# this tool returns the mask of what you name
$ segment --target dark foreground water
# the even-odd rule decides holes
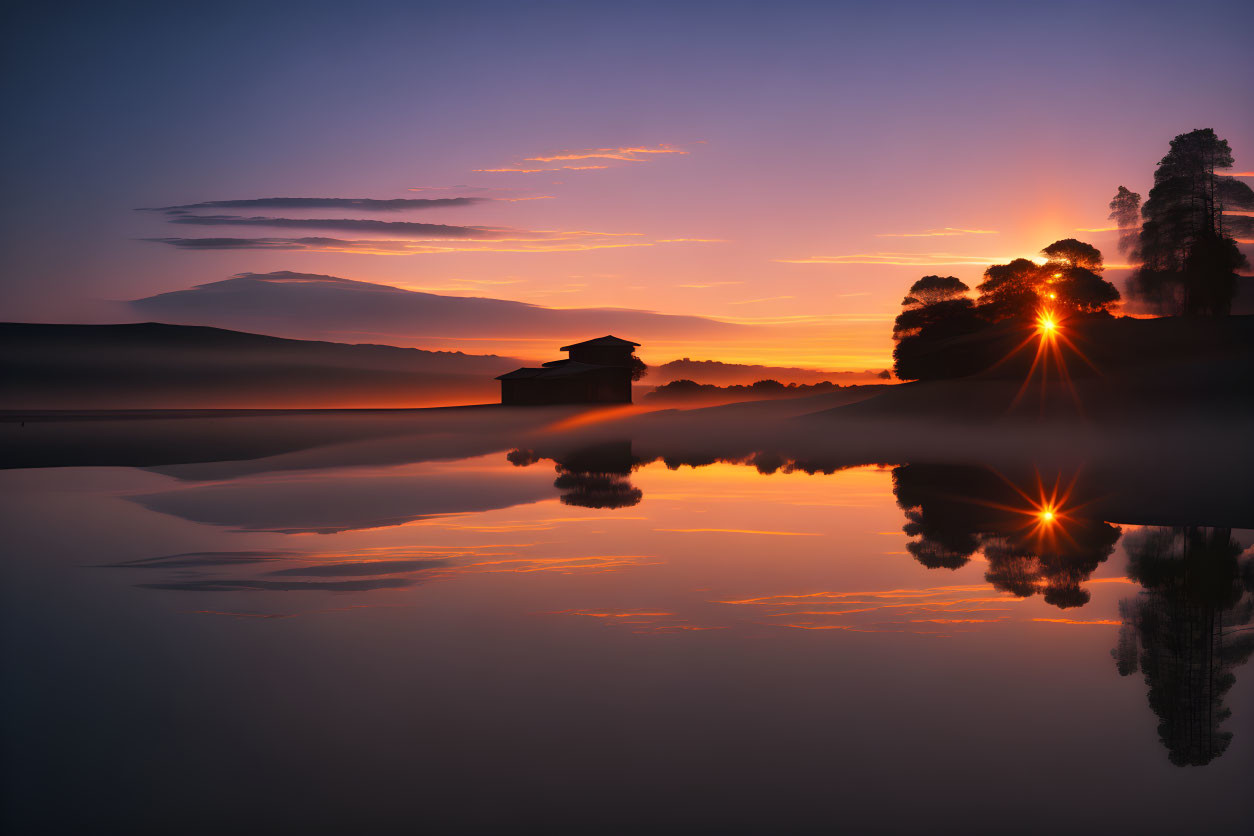
[[[5,832],[152,833],[1245,833],[1251,826],[1254,753],[1251,531],[1193,524],[1151,527],[1104,515],[1110,496],[1086,493],[1083,473],[928,464],[865,465],[830,472],[768,453],[715,462],[642,461],[626,440],[549,456],[519,447],[442,460],[348,445],[169,464],[13,469],[0,472],[3,522],[4,816]]]

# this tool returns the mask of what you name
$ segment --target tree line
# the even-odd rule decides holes
[[[1254,190],[1234,177],[1218,173],[1234,165],[1231,150],[1210,128],[1176,136],[1157,168],[1149,197],[1142,206],[1141,196],[1121,185],[1110,205],[1110,218],[1118,225],[1120,250],[1137,266],[1128,283],[1128,293],[1139,305],[1159,314],[1193,316],[1230,314],[1237,286],[1238,270],[1249,265],[1233,236],[1254,234],[1254,216],[1234,214],[1254,208]],[[1090,243],[1067,237],[1043,248],[1039,260],[1022,258],[989,267],[974,291],[956,276],[922,276],[910,288],[894,325],[894,373],[901,380],[923,380],[961,377],[981,371],[1002,358],[990,355],[991,343],[976,336],[1001,324],[1030,323],[1043,319],[1108,317],[1121,298],[1118,289],[1102,275],[1105,267],[1102,253]]]

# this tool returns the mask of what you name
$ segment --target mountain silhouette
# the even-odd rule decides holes
[[[495,375],[519,365],[518,358],[422,350],[381,345],[358,345],[294,340],[214,328],[152,323],[93,325],[0,323],[0,350],[5,358],[0,409],[200,408],[377,406],[407,406],[486,402],[496,397]]]
[[[731,335],[749,327],[693,316],[664,315],[645,310],[609,308],[553,309],[527,303],[487,298],[446,296],[330,276],[283,271],[264,274],[246,273],[225,280],[127,302],[129,309],[146,319],[262,332],[302,339],[377,339],[391,344],[426,337],[558,338],[585,333],[630,333],[646,338],[689,338]]]

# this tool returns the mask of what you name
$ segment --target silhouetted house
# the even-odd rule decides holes
[[[608,335],[603,337],[562,347],[562,351],[568,352],[570,358],[548,362],[537,368],[521,368],[498,377],[501,382],[501,403],[508,405],[537,405],[591,403],[632,403],[631,384],[633,365],[633,351],[639,344]]]

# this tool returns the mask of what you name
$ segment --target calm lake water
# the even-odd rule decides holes
[[[134,467],[53,467],[0,471],[3,495],[4,813],[8,832],[749,833],[1240,833],[1251,827],[1254,729],[1250,530],[1149,528],[1100,516],[1080,474],[1041,472],[1040,482],[975,467],[866,465],[822,474],[766,455],[694,466],[638,461],[625,441],[551,457],[519,447],[448,460],[296,454]]]

